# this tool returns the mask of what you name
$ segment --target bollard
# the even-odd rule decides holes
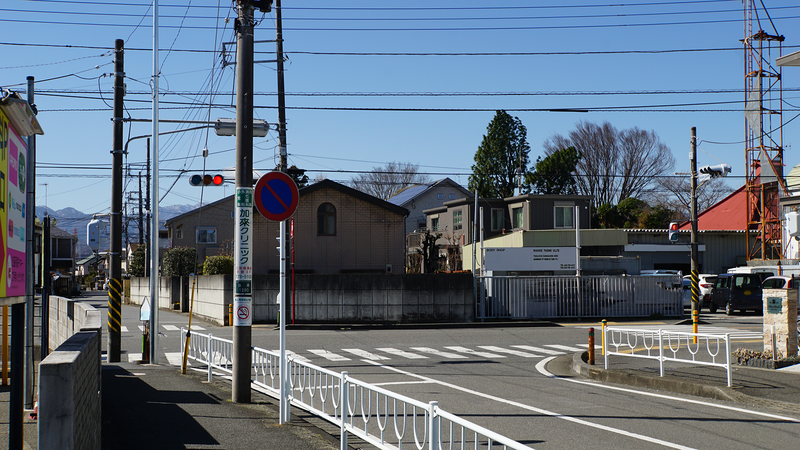
[[[606,335],[607,321],[608,320],[604,319],[601,321],[602,327],[602,336],[601,340],[602,348],[602,352],[603,356],[605,356],[606,348],[606,341],[605,343]]]
[[[595,365],[595,339],[594,328],[590,326],[589,331],[589,360],[588,365]]]
[[[695,334],[693,338],[693,344],[697,344],[698,340],[696,335],[698,332],[699,315],[699,311],[695,310],[692,311],[693,333]]]
[[[228,324],[229,326],[233,326],[233,304],[231,303],[228,308]]]

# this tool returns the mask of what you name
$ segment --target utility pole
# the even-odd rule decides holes
[[[124,67],[124,43],[123,39],[116,39],[115,44],[115,71],[113,105],[113,141],[112,156],[112,196],[110,220],[110,276],[108,294],[108,331],[107,352],[108,362],[119,362],[121,357],[121,295],[122,291],[121,274],[122,211],[122,183],[123,125]]]
[[[143,225],[143,205],[141,172],[139,172],[138,177],[139,185],[138,192],[139,196],[138,217],[138,244],[141,245],[143,244],[143,232],[144,234]]]
[[[151,206],[150,193],[150,140],[149,137],[146,141],[146,180],[145,187],[146,191],[145,198],[145,209],[147,217],[145,219],[145,276],[150,278],[150,226],[151,228],[150,221],[151,215],[150,210]]]
[[[28,145],[26,157],[26,213],[26,323],[25,376],[25,408],[33,410],[34,402],[34,373],[36,369],[34,362],[34,329],[35,295],[34,283],[36,279],[35,272],[34,241],[36,236],[35,231],[35,191],[36,135],[31,135],[28,139]],[[34,77],[30,75],[27,79],[27,100],[30,105],[34,106]]]
[[[691,253],[691,285],[692,299],[691,304],[692,314],[699,313],[699,279],[698,256],[698,246],[697,237],[698,231],[697,214],[697,166],[696,143],[696,127],[691,127],[691,241],[690,245]]]
[[[237,56],[236,79],[237,83],[236,122],[236,144],[235,203],[236,207],[234,273],[234,302],[232,391],[232,402],[247,403],[251,402],[252,324],[252,257],[243,257],[244,251],[250,254],[251,243],[253,200],[253,95],[254,7],[246,0],[237,0],[238,15],[235,25],[237,36]]]
[[[279,346],[280,357],[279,370],[280,374],[281,394],[279,405],[279,424],[283,425],[291,420],[288,400],[288,368],[286,362],[286,344],[285,334],[286,316],[289,294],[286,280],[290,260],[287,255],[288,231],[285,219],[279,224],[280,256],[280,284],[279,325],[280,329]],[[277,87],[278,91],[278,98],[280,161],[279,170],[287,173],[287,148],[285,106],[284,69],[284,62],[282,28],[282,15],[281,0],[275,0],[276,10],[275,14],[276,18]]]

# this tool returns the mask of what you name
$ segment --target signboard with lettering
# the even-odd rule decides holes
[[[240,236],[235,240],[234,283],[234,291],[235,295],[243,295],[250,296],[252,293],[252,275],[253,253],[252,239],[253,217],[253,188],[245,187],[237,187],[235,199],[236,219],[236,231]]]
[[[569,270],[574,271],[576,267],[576,254],[575,247],[526,247],[522,248],[485,248],[485,270],[494,271],[552,271]]]
[[[25,248],[26,244],[26,219],[25,215],[26,205],[26,161],[27,143],[16,131],[4,113],[0,110],[0,230],[0,240],[0,297],[25,296],[26,262]]]
[[[771,314],[780,314],[782,311],[782,307],[783,299],[780,297],[767,297],[767,312]]]

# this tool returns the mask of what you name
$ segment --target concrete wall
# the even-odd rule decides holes
[[[297,275],[294,305],[295,320],[303,323],[316,322],[352,323],[363,322],[470,322],[474,320],[473,282],[471,274],[401,275]],[[232,276],[198,276],[193,314],[220,324],[227,324],[228,305],[232,302]],[[274,323],[277,319],[277,298],[280,278],[276,275],[255,275],[253,279],[253,319],[255,323]],[[140,290],[148,285],[135,278],[131,280],[131,303],[140,304],[143,296]],[[289,310],[287,318],[292,317]]]
[[[74,334],[82,330],[95,331],[99,332],[102,328],[102,323],[99,311],[87,304],[66,298],[57,296],[50,296],[49,305],[49,343],[48,350],[57,348],[65,342]]]
[[[180,290],[181,277],[160,277],[158,289],[158,300],[160,309],[173,309],[175,304],[181,304],[181,288]],[[130,303],[136,305],[141,305],[144,299],[150,297],[150,282],[149,277],[132,277],[130,280]]]
[[[38,438],[39,448],[48,449],[101,449],[101,394],[100,390],[101,368],[101,334],[97,331],[85,331],[76,333],[45,358],[39,365],[40,386],[39,391],[39,434]]]

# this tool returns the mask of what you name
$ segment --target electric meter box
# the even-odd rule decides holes
[[[790,236],[795,237],[800,236],[800,213],[796,212],[790,212],[786,214],[786,229]]]

